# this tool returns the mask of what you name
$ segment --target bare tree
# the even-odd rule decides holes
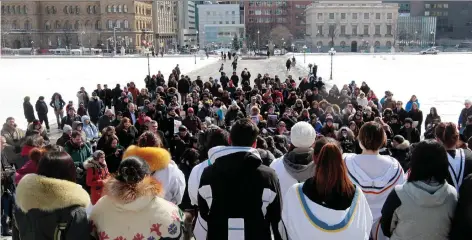
[[[277,25],[276,27],[272,29],[269,35],[269,36],[273,43],[274,43],[277,45],[282,46],[283,42],[288,42],[293,36],[289,29],[286,26],[282,25]],[[281,40],[284,39],[283,41]]]

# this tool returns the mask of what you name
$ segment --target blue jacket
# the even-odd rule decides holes
[[[86,115],[85,115],[81,118],[83,125],[83,131],[86,135],[87,140],[90,140],[94,138],[98,138],[98,130],[96,126],[91,122],[90,121],[90,117]],[[89,122],[87,125],[84,121],[89,120]]]
[[[413,103],[412,101],[408,101],[405,107],[405,109],[407,112],[411,111]],[[420,105],[417,99],[415,102],[416,104],[417,102],[418,108],[419,109],[420,109]]]

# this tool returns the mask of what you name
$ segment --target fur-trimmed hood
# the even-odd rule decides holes
[[[25,213],[32,209],[37,209],[48,212],[51,212],[55,210],[74,206],[87,207],[90,203],[90,198],[88,193],[79,185],[70,181],[51,178],[46,177],[35,174],[28,174],[22,178],[17,187],[16,192],[16,204]]]
[[[408,140],[404,140],[403,143],[399,144],[395,147],[396,149],[405,150],[409,148],[410,146],[410,142]]]
[[[140,158],[146,161],[150,168],[151,172],[153,172],[167,168],[171,160],[171,156],[169,152],[163,148],[153,147],[140,147],[132,145],[124,152],[123,159],[125,159],[130,156],[135,156]]]
[[[106,195],[111,198],[115,201],[121,204],[128,204],[135,201],[137,199],[143,197],[148,197],[161,196],[163,189],[161,184],[157,180],[150,176],[147,176],[140,182],[136,184],[128,184],[120,181],[114,178],[111,178],[106,182],[104,190]]]
[[[106,166],[106,162],[105,162],[102,164],[101,164],[96,160],[92,159],[94,158],[90,158],[84,162],[83,165],[85,169],[92,168],[93,168],[97,169],[102,168]]]

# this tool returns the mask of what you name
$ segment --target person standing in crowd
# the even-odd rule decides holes
[[[184,193],[186,185],[185,178],[182,172],[174,161],[171,160],[171,156],[167,150],[157,146],[148,146],[144,147],[132,146],[125,151],[123,158],[125,159],[130,156],[134,156],[139,157],[147,162],[150,168],[151,174],[152,177],[161,183],[164,190],[163,198],[177,205],[181,203]],[[159,145],[163,144],[162,143],[159,138]]]
[[[312,161],[316,161],[316,170],[313,169],[312,176],[303,183],[298,183],[292,186],[284,196],[284,203],[282,216],[283,222],[287,231],[288,238],[294,240],[303,240],[311,238],[328,239],[369,239],[371,228],[373,221],[372,214],[367,201],[360,187],[354,185],[348,176],[346,166],[342,158],[342,154],[341,150],[336,143],[327,143],[321,150],[318,157]]]
[[[378,227],[381,214],[381,209],[387,197],[392,190],[394,186],[403,184],[405,181],[405,175],[402,167],[397,160],[389,156],[384,156],[379,154],[379,150],[386,145],[386,134],[381,124],[374,122],[369,122],[364,124],[361,128],[358,136],[359,144],[362,150],[362,154],[344,154],[344,157],[348,171],[349,176],[352,182],[362,189],[368,201],[372,214],[374,222],[372,229],[372,235],[376,239],[383,239],[382,234]]]
[[[399,134],[400,135],[402,136],[411,143],[418,143],[420,140],[420,136],[421,136],[419,131],[417,128],[413,128],[413,120],[410,118],[406,118],[404,121],[404,126],[400,129]]]
[[[446,150],[441,144],[433,140],[428,140],[418,143],[412,151],[411,156],[410,169],[407,182],[402,185],[395,186],[394,190],[389,193],[381,212],[382,215],[380,220],[383,233],[392,240],[411,239],[445,240],[449,239],[449,234],[451,227],[451,222],[455,209],[457,201],[457,193],[455,188],[447,183],[446,179],[449,175],[448,170],[448,163]]]
[[[121,88],[120,84],[116,84],[115,88],[110,91],[112,91],[113,105],[115,106],[118,100],[122,95],[123,90]],[[115,111],[117,111],[116,108]]]
[[[431,107],[430,109],[430,113],[427,116],[425,122],[425,129],[428,129],[432,127],[432,126],[441,122],[441,117],[438,115],[437,110],[435,107]]]
[[[97,128],[94,123],[91,122],[89,117],[86,115],[84,116],[83,116],[81,120],[83,125],[82,130],[85,134],[87,142],[88,141],[90,141],[99,137],[99,132]]]
[[[102,116],[105,109],[105,105],[104,105],[102,100],[98,98],[97,93],[93,91],[92,96],[87,106],[88,113],[90,117],[90,120],[96,125],[101,116]]]
[[[138,135],[138,130],[132,124],[130,119],[126,117],[122,118],[121,122],[116,128],[116,135],[118,136],[120,144],[125,149],[136,142],[136,140],[139,136]]]
[[[13,147],[14,147],[15,152],[18,153],[20,152],[22,147],[22,142],[20,141],[24,138],[24,134],[23,130],[19,129],[17,126],[13,117],[8,117],[3,125],[3,126],[0,132],[1,136],[3,136],[6,140],[7,144]]]
[[[469,149],[459,149],[455,147],[459,139],[459,133],[455,124],[451,122],[443,122],[439,123],[435,130],[435,136],[438,141],[446,148],[449,165],[448,169],[450,174],[446,178],[447,182],[453,186],[454,186],[458,191],[462,183],[464,177],[472,173],[472,151]]]
[[[7,220],[13,221],[13,214],[14,200],[13,196],[15,192],[15,184],[14,182],[16,171],[15,165],[10,161],[8,154],[5,150],[7,146],[6,139],[2,136],[0,139],[1,166],[1,200],[1,236],[11,236],[12,232],[8,223]]]
[[[84,87],[82,87],[81,86],[80,91],[78,91],[76,95],[78,99],[78,105],[79,107],[81,103],[85,105],[83,106],[87,106],[89,101],[89,94],[86,92]]]
[[[25,96],[24,99],[23,107],[25,119],[26,119],[28,124],[32,122],[32,121],[36,119],[34,112],[34,109],[30,101],[30,97],[29,96]]]
[[[268,240],[272,238],[276,240],[282,239],[278,229],[278,224],[281,219],[281,196],[279,184],[275,171],[262,164],[258,151],[254,149],[259,131],[256,125],[249,119],[240,119],[231,127],[230,139],[232,146],[228,147],[216,147],[214,154],[219,154],[214,164],[205,168],[201,177],[198,193],[198,202],[200,217],[208,223],[207,240],[237,238]]]
[[[45,151],[43,147],[44,146],[35,146],[35,147],[31,149],[28,153],[27,157],[27,161],[21,168],[17,169],[16,173],[15,174],[15,184],[17,185],[24,176],[31,173],[36,173],[37,171],[39,161],[41,158]]]
[[[104,103],[105,107],[108,107],[106,108],[111,109],[113,96],[113,93],[111,89],[109,89],[107,84],[104,84],[103,94],[103,98],[102,100]]]
[[[389,92],[391,91],[386,91],[385,94],[385,99],[382,105],[383,110],[384,109],[388,108],[393,109],[396,107],[396,103],[399,103],[394,100],[393,99],[393,93]]]
[[[14,159],[14,163],[17,169],[21,169],[28,161],[30,158],[30,152],[35,148],[42,148],[44,145],[44,140],[41,136],[37,135],[30,135],[32,136],[25,137],[24,142],[19,155]]]
[[[86,171],[86,184],[90,187],[91,191],[91,202],[94,206],[98,200],[102,197],[102,193],[104,184],[109,174],[105,159],[105,154],[102,150],[98,150],[93,153],[92,157],[84,162],[84,168]]]
[[[97,239],[182,239],[184,232],[183,213],[173,204],[160,197],[164,189],[151,175],[151,171],[148,164],[139,157],[130,155],[124,158],[119,167],[116,175],[112,177],[105,183],[104,188],[105,195],[97,203],[93,208],[90,217],[92,224],[92,237]]]
[[[54,93],[51,99],[50,105],[54,110],[58,127],[58,129],[62,129],[61,126],[62,126],[61,121],[64,116],[64,108],[66,104],[64,100],[62,98],[61,94],[57,93]]]
[[[280,183],[281,197],[285,196],[287,190],[296,183],[303,182],[312,176],[315,168],[311,155],[313,154],[313,145],[316,139],[316,133],[313,127],[309,123],[303,122],[297,122],[292,128],[290,132],[291,147],[289,152],[282,157],[275,160],[270,166],[276,173]]]
[[[40,96],[37,101],[35,105],[35,109],[37,113],[38,117],[39,120],[41,124],[45,124],[47,132],[49,133],[50,131],[49,123],[47,114],[48,112],[48,107],[44,100],[44,96]]]
[[[410,142],[400,135],[397,135],[393,137],[392,142],[392,147],[390,148],[391,156],[399,161],[405,172],[409,169]]]
[[[401,101],[397,101],[395,105],[397,106],[393,108],[392,109],[393,113],[397,115],[399,120],[401,124],[403,124],[405,120],[408,116],[408,112],[407,111],[403,109],[403,103]],[[385,107],[382,108],[386,109]]]
[[[189,94],[190,90],[190,82],[187,78],[183,77],[185,78],[181,78],[178,82],[178,87],[177,85],[178,93],[179,91],[181,98],[180,96],[181,103],[182,105],[186,103],[187,101],[187,95]]]
[[[138,88],[136,88],[136,86],[134,82],[130,82],[130,87],[129,85],[128,91],[131,93],[133,101],[131,102],[136,103],[137,99],[138,96],[140,92]]]
[[[413,103],[412,104],[412,108],[409,112],[408,110],[408,117],[412,119],[412,121],[417,122],[416,130],[417,128],[418,130],[421,135],[421,129],[423,122],[423,114],[416,102],[415,102]]]
[[[72,107],[67,110],[67,114],[66,116],[62,118],[61,123],[61,130],[66,125],[72,126],[73,122],[77,121],[81,121],[81,117],[77,115],[75,109]]]
[[[135,125],[137,120],[139,116],[137,109],[136,111],[136,106],[132,103],[128,103],[127,110],[126,109],[123,113],[123,117],[125,117],[131,120],[132,125]]]
[[[101,117],[100,118],[98,122],[98,129],[100,132],[105,128],[111,125],[112,124],[113,116],[114,116],[112,111],[111,109],[107,109],[105,112],[105,114]]]
[[[71,140],[72,128],[72,127],[68,125],[64,125],[63,129],[63,133],[61,137],[57,139],[56,145],[58,145],[62,147],[65,147],[66,143]]]
[[[413,107],[413,103],[416,103],[419,110],[420,106],[420,105],[418,100],[416,96],[417,95],[412,95],[412,96],[408,102],[407,103],[405,107],[405,109],[408,113],[409,112],[411,111]]]
[[[472,116],[472,101],[468,99],[466,99],[464,105],[465,106],[462,110],[460,114],[458,124],[458,128],[460,131],[461,134],[464,130],[467,124],[467,120],[469,116]]]
[[[89,143],[84,143],[82,138],[82,134],[78,131],[74,130],[71,135],[71,140],[66,143],[65,150],[71,157],[76,167],[83,168],[83,164],[92,154],[92,149]]]
[[[69,240],[80,240],[89,239],[90,233],[90,226],[87,218],[86,209],[90,204],[90,198],[88,194],[80,185],[76,184],[76,172],[74,163],[70,156],[59,147],[52,147],[41,159],[38,164],[37,174],[27,174],[19,183],[16,190],[16,203],[19,209],[15,211],[15,220],[19,235],[12,238],[25,240],[36,239],[40,236],[44,239],[58,239],[58,237]]]
[[[200,119],[201,118],[196,117],[194,113],[194,109],[190,107],[190,108],[187,109],[187,113],[185,118],[182,122],[183,125],[186,126],[190,133],[195,134],[197,134],[202,128],[202,123]]]
[[[27,130],[25,136],[26,137],[33,135],[37,135],[41,136],[44,140],[49,141],[49,139],[46,131],[41,124],[42,123],[38,120],[34,120],[33,122],[28,125]]]
[[[286,62],[286,69],[288,73],[291,69],[292,63],[292,61],[290,59],[290,57]]]

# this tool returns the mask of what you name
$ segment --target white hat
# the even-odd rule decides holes
[[[464,104],[472,104],[472,101],[468,99],[466,99]]]
[[[313,127],[309,123],[305,122],[297,122],[291,129],[291,131],[290,136],[292,145],[293,145],[298,148],[310,148],[314,143],[316,139],[316,132]]]

